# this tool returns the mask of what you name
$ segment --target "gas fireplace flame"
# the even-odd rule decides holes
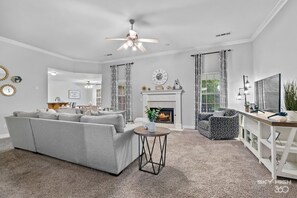
[[[165,119],[169,117],[169,115],[165,115],[165,113],[161,113],[159,116],[160,119]]]

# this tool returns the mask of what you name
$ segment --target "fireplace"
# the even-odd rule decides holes
[[[159,113],[158,119],[156,121],[157,123],[161,123],[174,124],[174,108],[162,108]],[[149,108],[152,109],[158,109],[156,108]]]

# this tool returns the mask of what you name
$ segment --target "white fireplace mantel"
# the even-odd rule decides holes
[[[183,90],[163,90],[161,91],[144,91],[141,93],[143,96],[143,112],[145,111],[145,106],[151,107],[172,108],[174,108],[174,124],[160,124],[160,125],[178,130],[182,130],[183,129],[182,124],[182,96]],[[144,113],[143,114],[143,116],[146,117]]]

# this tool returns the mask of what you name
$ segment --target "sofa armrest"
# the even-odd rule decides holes
[[[213,116],[213,113],[199,113],[198,116],[198,121],[207,120],[209,120],[210,117]]]

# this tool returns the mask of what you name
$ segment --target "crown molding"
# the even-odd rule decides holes
[[[254,33],[251,38],[252,41],[254,41],[263,31],[267,26],[279,12],[284,6],[288,1],[289,0],[279,0],[278,2],[273,8],[269,14],[265,19],[260,25]]]
[[[284,6],[288,1],[289,0],[279,0],[277,4],[274,7],[269,14],[265,19],[260,25],[251,37],[252,38],[227,42],[201,46],[195,47],[185,48],[160,52],[143,55],[132,57],[121,58],[105,61],[86,60],[82,59],[77,59],[66,56],[50,51],[40,48],[24,43],[3,37],[0,36],[0,42],[2,42],[10,44],[38,52],[49,55],[59,58],[74,62],[86,63],[97,64],[103,64],[112,63],[120,61],[129,61],[132,59],[134,60],[147,58],[165,55],[170,55],[188,51],[201,50],[210,48],[221,47],[240,44],[251,42],[253,42],[261,33],[278,13]]]
[[[69,57],[53,52],[40,48],[27,44],[17,41],[0,36],[0,41],[6,43],[20,47],[28,49],[42,53],[57,57],[63,59],[73,61],[73,59]]]
[[[252,42],[252,40],[250,39],[240,39],[242,40],[228,41],[230,42],[217,43],[209,45],[205,45],[196,47],[183,48],[181,49],[171,50],[160,52],[153,53],[144,55],[141,55],[133,57],[128,57],[110,60],[108,61],[103,61],[100,63],[105,64],[117,62],[131,61],[132,59],[135,60],[141,59],[154,57],[159,56],[163,56],[176,54],[181,53],[190,52],[200,50],[205,50],[211,48],[223,47],[241,44]]]

